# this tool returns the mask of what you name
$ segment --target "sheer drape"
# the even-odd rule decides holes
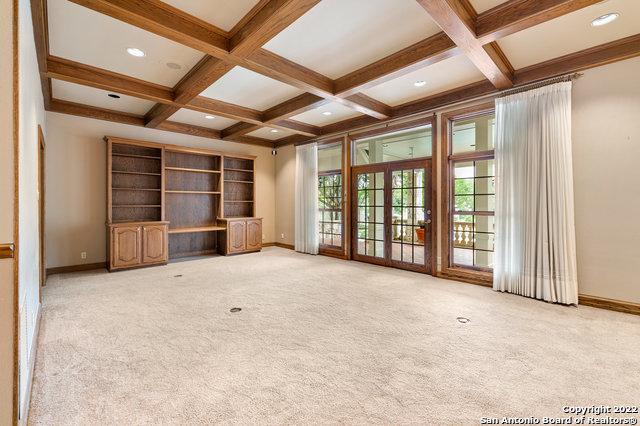
[[[571,146],[571,82],[564,82],[496,99],[496,142],[495,147],[496,181],[494,279],[493,289],[552,302],[567,304],[578,304]]]
[[[318,224],[318,180],[317,157],[317,145],[314,143],[296,147],[296,166],[295,189],[295,250],[300,252],[312,254],[317,254],[319,247]]]

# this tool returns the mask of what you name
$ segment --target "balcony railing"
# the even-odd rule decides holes
[[[473,248],[474,244],[473,224],[466,222],[454,222],[453,227],[453,247],[460,248]]]

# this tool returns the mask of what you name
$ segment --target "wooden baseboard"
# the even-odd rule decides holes
[[[83,271],[91,270],[104,269],[107,267],[106,262],[100,262],[96,263],[75,265],[59,267],[47,268],[46,271],[47,276],[55,274]]]
[[[492,287],[492,279],[491,274],[480,272],[468,272],[451,269],[448,269],[436,272],[435,277],[472,284],[488,287]]]
[[[631,314],[640,315],[640,304],[636,303],[611,299],[588,295],[579,294],[579,305],[589,306],[604,309],[627,313]]]
[[[263,243],[263,247],[275,246],[278,247],[293,250],[295,249],[293,245],[282,243],[276,242],[273,242],[269,243]]]

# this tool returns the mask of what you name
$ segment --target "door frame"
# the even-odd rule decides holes
[[[437,227],[434,218],[438,218],[435,209],[437,203],[433,192],[435,185],[433,181],[434,173],[434,163],[431,157],[426,157],[418,159],[402,160],[368,165],[351,166],[351,181],[350,185],[351,197],[351,256],[353,260],[433,275],[436,275],[435,261],[436,257],[435,248],[436,250]],[[425,223],[425,235],[429,236],[429,244],[424,244],[424,265],[415,265],[392,260],[392,230],[391,213],[393,208],[392,203],[392,193],[391,172],[395,170],[414,169],[416,168],[425,168],[425,219],[427,215],[426,210],[432,210],[429,215],[430,222]],[[357,178],[358,174],[367,173],[379,173],[384,172],[384,258],[373,257],[357,253],[358,241],[357,233],[358,229],[357,224],[358,215]]]
[[[44,287],[46,284],[46,249],[45,245],[46,241],[45,235],[46,206],[46,201],[45,197],[46,193],[45,176],[45,172],[46,168],[45,164],[46,154],[46,146],[43,132],[41,126],[38,124],[38,203],[39,225],[39,241],[40,247],[39,254],[40,266],[39,277],[40,287]],[[42,301],[42,291],[39,291],[39,297],[41,303]]]

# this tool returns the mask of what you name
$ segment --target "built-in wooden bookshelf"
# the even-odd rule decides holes
[[[254,161],[253,159],[224,156],[224,200],[223,213],[225,218],[253,217],[255,213],[255,206]]]
[[[228,156],[219,152],[110,137],[104,137],[108,144],[108,187],[107,220],[110,257],[109,270],[162,263],[171,258],[218,253],[231,254],[260,250],[262,237],[261,218],[254,218],[254,156]]]

